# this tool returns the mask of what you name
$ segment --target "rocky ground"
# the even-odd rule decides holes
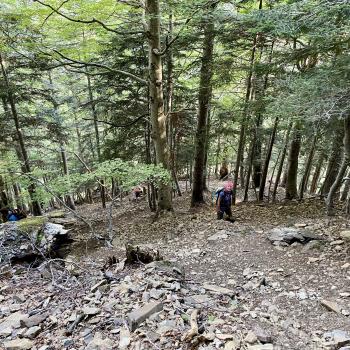
[[[188,195],[176,200],[176,212],[154,221],[143,202],[126,202],[114,211],[113,220],[115,231],[114,248],[103,247],[104,241],[92,240],[85,250],[80,242],[75,243],[70,254],[62,259],[47,259],[38,266],[20,265],[3,268],[0,278],[0,349],[84,349],[89,350],[106,349],[248,349],[252,350],[295,349],[350,349],[350,241],[347,218],[340,215],[328,220],[324,215],[323,203],[315,199],[274,205],[238,204],[235,208],[236,223],[217,221],[211,205],[196,211],[188,211]],[[166,261],[147,264],[125,264],[124,242],[128,242],[159,251]],[[102,214],[97,206],[80,207],[80,213],[94,222],[97,235],[102,236],[108,226],[108,213]],[[83,230],[71,235],[83,236]]]

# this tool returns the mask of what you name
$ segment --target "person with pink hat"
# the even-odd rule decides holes
[[[233,189],[234,185],[232,181],[228,181],[224,183],[224,189],[219,192],[217,200],[217,216],[218,220],[224,219],[224,214],[225,214],[229,217],[225,219],[232,222],[236,221],[235,220],[232,216],[232,212],[231,207],[232,203]]]

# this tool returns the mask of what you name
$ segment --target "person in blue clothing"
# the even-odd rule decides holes
[[[7,220],[10,221],[18,221],[19,219],[15,212],[10,210],[8,212]]]
[[[229,181],[225,182],[224,187],[218,194],[217,203],[217,216],[218,220],[222,220],[224,218],[224,214],[228,215],[226,220],[233,222],[236,220],[232,217],[232,212],[231,208],[232,202],[232,198],[233,192],[232,192],[234,185],[232,181]]]

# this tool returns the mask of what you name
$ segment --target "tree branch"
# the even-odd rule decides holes
[[[143,115],[128,123],[124,124],[116,124],[108,121],[98,120],[97,121],[97,122],[106,124],[116,128],[121,128],[128,127],[135,124],[140,120],[146,117],[148,115],[146,114]],[[89,118],[81,118],[84,120],[92,121],[95,119]]]
[[[106,24],[99,20],[95,18],[88,20],[76,19],[66,15],[58,10],[69,0],[64,1],[57,9],[50,5],[45,3],[40,0],[34,0],[34,2],[37,2],[44,6],[49,8],[55,13],[68,20],[76,23],[89,24],[97,24],[103,27],[107,31],[122,35],[127,35],[142,34],[145,32],[141,31],[136,31],[124,32],[118,31],[107,26]],[[51,13],[46,19],[45,21],[53,14]]]
[[[56,50],[53,50],[53,52],[57,53],[60,57],[73,63],[78,64],[82,66],[89,66],[101,68],[105,69],[112,73],[124,75],[145,85],[149,84],[148,83],[147,80],[141,78],[131,73],[111,68],[110,67],[103,64],[95,63],[84,62],[79,60],[73,59],[66,56],[60,52]]]

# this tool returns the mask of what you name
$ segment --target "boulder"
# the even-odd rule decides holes
[[[281,245],[286,244],[291,245],[296,242],[300,243],[305,244],[313,240],[324,240],[324,238],[320,236],[314,234],[308,231],[291,227],[284,227],[280,228],[276,228],[271,231],[268,239],[275,245]]]
[[[1,261],[15,261],[35,258],[37,256],[42,257],[42,254],[49,255],[56,247],[58,243],[67,240],[67,232],[62,225],[46,222],[46,217],[31,217],[15,222],[9,222],[0,225],[0,238],[3,243],[2,250]]]

